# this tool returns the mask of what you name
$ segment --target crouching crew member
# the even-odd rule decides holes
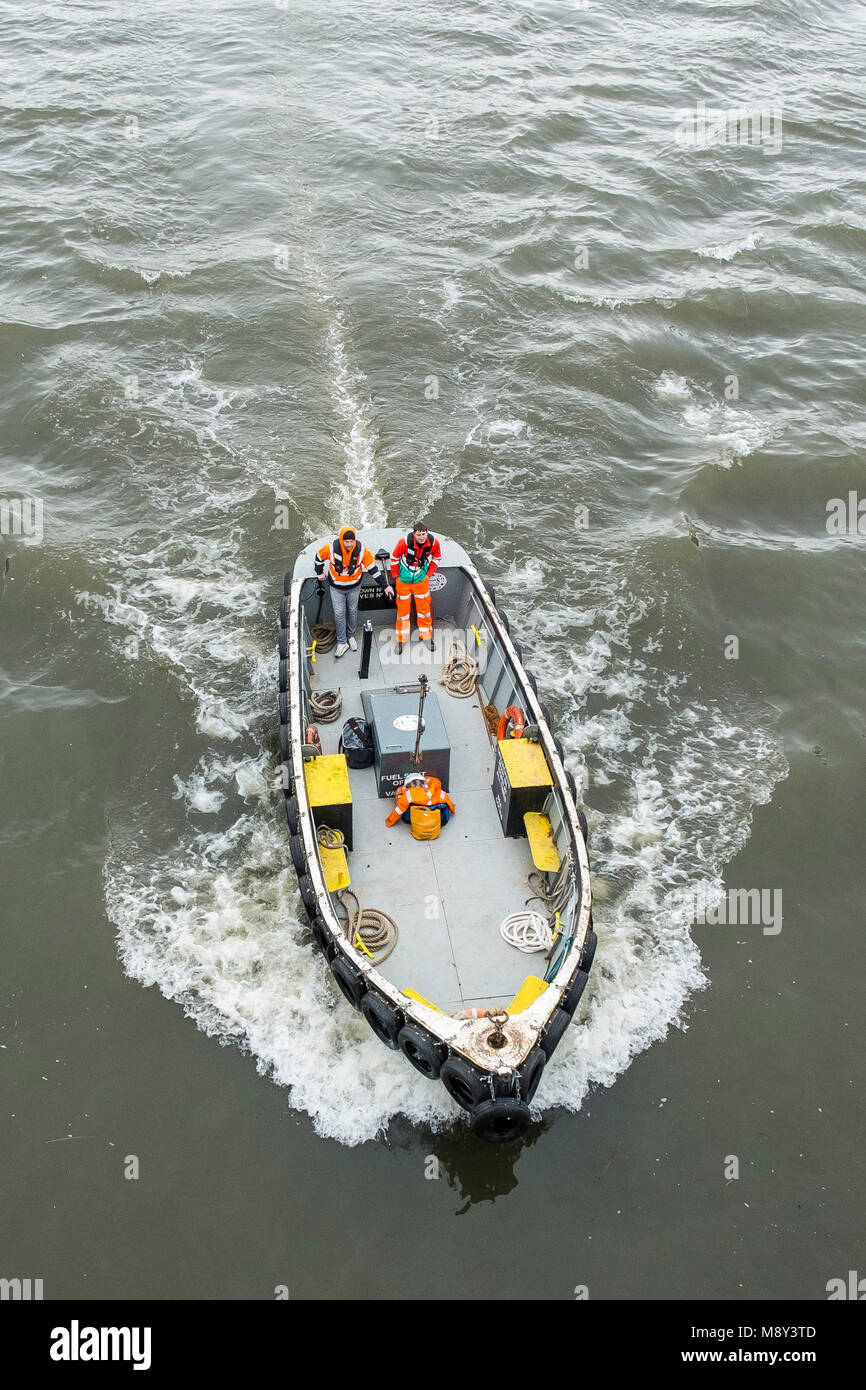
[[[317,551],[314,564],[315,574],[318,581],[316,593],[321,597],[325,591],[323,582],[326,566],[335,620],[337,641],[335,656],[340,659],[348,650],[357,651],[358,645],[355,637],[361,584],[365,574],[383,588],[388,598],[393,597],[393,591],[387,574],[380,569],[378,562],[357,536],[355,529],[347,526],[342,528],[337,538],[330,543],[326,543]]]
[[[399,650],[410,638],[411,603],[414,598],[420,639],[433,643],[433,622],[429,578],[436,572],[441,556],[441,549],[438,541],[423,523],[416,523],[412,531],[397,543],[391,557],[391,575],[396,588],[397,602],[396,636]]]
[[[409,823],[414,838],[424,840],[437,838],[441,828],[457,810],[447,792],[443,790],[440,779],[419,772],[406,775],[404,785],[397,789],[395,808],[386,819],[386,825],[393,826],[400,819]]]

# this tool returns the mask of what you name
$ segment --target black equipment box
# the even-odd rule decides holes
[[[504,833],[509,837],[525,836],[526,832],[523,817],[526,812],[540,812],[553,785],[553,779],[541,746],[527,739],[506,739],[498,741],[493,785],[492,790]]]
[[[392,795],[410,771],[420,771],[439,778],[445,791],[449,789],[450,767],[450,744],[436,694],[430,690],[425,699],[423,715],[423,730],[420,743],[420,763],[416,766],[412,760],[416,742],[419,694],[385,690],[364,692],[361,697],[364,714],[372,729],[378,794],[380,798]]]

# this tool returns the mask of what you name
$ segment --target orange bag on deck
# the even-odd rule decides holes
[[[410,826],[413,837],[417,840],[432,840],[439,837],[441,826],[441,817],[439,811],[413,804],[410,809]]]

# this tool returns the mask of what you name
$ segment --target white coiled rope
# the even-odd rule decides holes
[[[500,926],[500,934],[507,943],[526,953],[532,953],[548,950],[552,944],[552,934],[548,920],[539,913],[526,911],[511,914],[503,920]]]

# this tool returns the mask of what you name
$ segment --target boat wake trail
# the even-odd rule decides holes
[[[332,400],[340,428],[340,441],[345,457],[345,478],[337,481],[328,515],[329,524],[335,531],[349,519],[357,527],[386,525],[385,506],[376,482],[378,436],[365,376],[356,363],[351,349],[345,309],[332,294],[323,268],[311,252],[306,251],[304,261],[315,300],[323,317],[323,335],[329,366],[328,376]]]

